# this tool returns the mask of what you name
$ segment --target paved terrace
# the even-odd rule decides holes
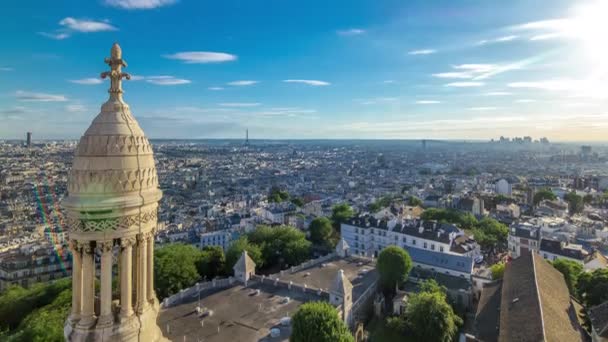
[[[213,314],[202,319],[199,318],[196,309],[198,302],[197,296],[191,297],[190,301],[161,311],[157,321],[165,337],[173,341],[236,342],[242,342],[265,341],[269,342],[288,341],[291,330],[289,326],[280,326],[281,318],[293,315],[302,303],[313,300],[318,300],[316,293],[289,290],[285,287],[251,282],[248,287],[236,284],[230,288],[209,292],[205,291],[205,296],[201,295],[201,306],[206,309],[212,310]],[[270,338],[270,329],[276,327],[281,329],[280,337]],[[284,302],[284,297],[290,297],[289,303]],[[257,289],[261,290],[259,294],[254,294]]]
[[[374,283],[379,278],[375,266],[375,262],[369,259],[351,258],[342,259],[335,257],[323,263],[315,265],[290,274],[285,270],[283,275],[277,274],[271,276],[273,279],[277,277],[282,281],[288,282],[291,281],[295,284],[303,285],[306,284],[308,288],[322,289],[328,292],[335,279],[337,273],[340,269],[344,270],[345,275],[353,285],[353,302],[356,302],[360,295]]]

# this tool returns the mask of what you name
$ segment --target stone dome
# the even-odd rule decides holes
[[[116,43],[112,49],[112,58],[106,58],[106,63],[110,65],[111,71],[102,73],[101,78],[110,77],[111,83],[109,91],[110,97],[102,106],[101,110],[79,141],[68,178],[68,195],[63,202],[63,206],[70,212],[83,214],[108,213],[117,209],[135,208],[158,202],[162,194],[158,187],[158,180],[151,145],[133,116],[128,105],[123,101],[121,79],[131,77],[120,69],[127,64],[121,57],[120,47]]]

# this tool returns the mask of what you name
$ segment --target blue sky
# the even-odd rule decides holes
[[[604,42],[608,34],[608,5],[600,0],[435,0],[431,1],[353,0],[319,0],[299,1],[277,0],[225,0],[219,1],[155,0],[35,1],[3,1],[0,8],[4,20],[0,21],[0,138],[22,138],[28,129],[37,138],[79,138],[106,100],[108,83],[97,78],[107,67],[103,62],[114,40],[120,43],[129,66],[125,70],[136,77],[124,84],[125,99],[148,136],[152,138],[241,138],[248,127],[252,138],[393,138],[484,139],[517,135],[546,136],[554,140],[606,140],[608,48]]]

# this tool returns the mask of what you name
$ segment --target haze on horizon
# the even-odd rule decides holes
[[[77,138],[85,130],[107,97],[108,82],[98,78],[106,68],[99,56],[107,56],[112,42],[119,41],[134,79],[124,84],[126,101],[150,138],[242,138],[247,127],[251,138],[292,139],[330,138],[351,139],[489,139],[504,136],[548,137],[552,141],[605,141],[608,128],[608,46],[604,43],[608,33],[608,3],[600,0],[426,1],[384,1],[352,0],[292,2],[273,0],[264,2],[227,0],[219,2],[160,0],[33,1],[0,4],[5,20],[0,21],[3,42],[0,49],[0,139],[22,138],[27,130],[33,132],[35,139]]]

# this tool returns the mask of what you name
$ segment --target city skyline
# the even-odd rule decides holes
[[[550,1],[514,1],[507,3],[472,1],[408,2],[386,1],[381,4],[365,1],[297,4],[274,1],[261,8],[259,4],[228,1],[216,4],[166,0],[106,0],[83,4],[72,2],[37,4],[32,16],[33,3],[4,8],[3,12],[19,21],[2,21],[0,29],[8,38],[1,48],[0,71],[0,138],[23,138],[29,130],[35,139],[77,138],[96,114],[109,84],[98,77],[105,68],[100,56],[107,55],[107,46],[115,41],[121,42],[133,79],[125,84],[125,97],[149,138],[243,138],[246,129],[251,130],[251,139],[327,139],[488,139],[503,136],[547,137],[553,141],[581,141],[604,140],[606,97],[601,91],[606,82],[608,51],[600,45],[608,27],[600,17],[607,6],[597,1]]]

